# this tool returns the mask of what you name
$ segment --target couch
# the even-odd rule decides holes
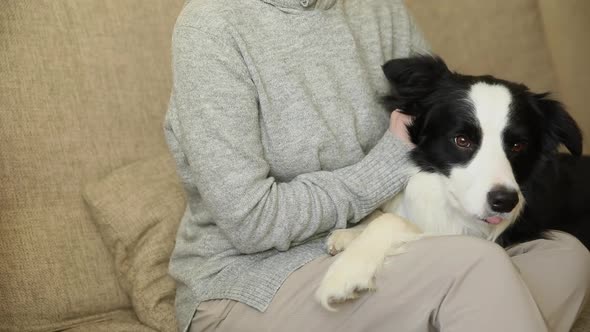
[[[184,0],[3,0],[0,6],[0,331],[172,331],[176,330],[173,310],[174,284],[166,274],[166,267],[185,200],[163,140],[162,123],[171,87],[170,38],[175,18],[183,4]],[[414,0],[407,3],[434,50],[445,58],[453,69],[475,74],[490,73],[529,84],[533,89],[554,91],[567,106],[586,132],[590,134],[590,115],[585,106],[586,91],[590,86],[590,67],[587,61],[590,54],[590,1],[516,0],[494,1],[451,0]],[[584,311],[573,331],[590,331],[590,312]]]

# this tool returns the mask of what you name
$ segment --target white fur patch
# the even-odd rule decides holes
[[[315,294],[317,300],[327,309],[333,311],[332,303],[337,303],[358,297],[362,292],[375,289],[375,275],[382,265],[386,256],[404,253],[403,244],[421,238],[422,234],[421,230],[413,224],[398,216],[391,214],[379,214],[375,219],[364,222],[366,226],[361,232],[356,232],[355,228],[342,230],[331,234],[328,241],[329,244],[341,243],[343,251],[329,268]]]
[[[482,132],[482,139],[478,150],[470,163],[463,167],[454,167],[449,177],[449,189],[465,212],[474,216],[482,218],[498,214],[491,211],[487,200],[487,195],[495,186],[501,186],[518,191],[522,202],[522,197],[511,166],[504,150],[503,133],[509,121],[510,106],[512,102],[512,95],[504,85],[492,85],[480,82],[473,85],[468,93],[468,100],[472,106]],[[500,215],[511,222],[516,218],[520,205],[512,213]]]

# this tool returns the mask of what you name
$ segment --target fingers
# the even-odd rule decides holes
[[[392,112],[390,120],[390,131],[396,136],[403,141],[409,144],[413,145],[410,138],[409,134],[407,130],[407,126],[411,125],[413,121],[413,117],[409,115],[403,114],[398,108]]]

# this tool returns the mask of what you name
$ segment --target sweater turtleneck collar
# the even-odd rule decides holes
[[[280,7],[287,8],[304,10],[323,9],[329,9],[334,5],[337,0],[261,0],[275,6]]]

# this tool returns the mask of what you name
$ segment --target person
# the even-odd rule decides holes
[[[176,306],[179,328],[184,331],[501,331],[535,332],[569,330],[585,300],[590,279],[590,265],[588,251],[572,236],[556,232],[553,240],[539,240],[519,245],[506,251],[490,241],[461,236],[430,238],[412,243],[406,254],[391,257],[377,276],[377,291],[337,306],[338,312],[328,312],[314,300],[313,293],[333,259],[326,254],[323,243],[329,231],[355,224],[401,190],[408,179],[408,152],[412,149],[404,126],[411,119],[381,107],[380,98],[390,88],[380,68],[387,60],[428,52],[428,47],[401,0],[193,0],[186,3],[176,23],[173,36],[173,89],[165,122],[166,138],[188,197],[187,209],[182,219],[169,269],[177,284]]]

